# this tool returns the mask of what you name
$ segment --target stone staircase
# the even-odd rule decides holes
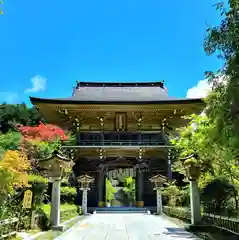
[[[95,214],[104,213],[139,213],[150,214],[150,213],[149,209],[145,208],[131,207],[106,207],[104,208],[96,208],[94,212]]]

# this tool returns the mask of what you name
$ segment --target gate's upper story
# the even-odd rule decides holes
[[[160,142],[162,137],[155,138],[163,131],[168,131],[185,124],[185,120],[180,117],[194,113],[200,113],[204,107],[203,99],[193,99],[169,97],[163,82],[160,82],[117,83],[101,82],[77,82],[76,88],[74,86],[72,96],[67,98],[53,98],[49,99],[30,97],[31,102],[35,105],[47,122],[58,125],[65,129],[73,129],[81,133],[82,140],[87,144],[95,141],[107,143],[112,142],[128,142],[149,141]]]

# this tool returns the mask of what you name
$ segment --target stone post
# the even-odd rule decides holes
[[[84,215],[87,215],[88,211],[87,213],[87,200],[88,190],[90,190],[89,186],[94,180],[93,178],[87,175],[83,175],[79,177],[77,177],[77,180],[80,185],[80,189],[82,192],[82,210]]]
[[[40,167],[46,171],[48,177],[52,182],[51,204],[51,208],[50,221],[52,229],[55,230],[60,231],[58,230],[63,230],[63,228],[60,224],[60,184],[62,173],[65,167],[68,167],[73,166],[73,164],[71,160],[62,156],[58,154],[58,151],[54,151],[52,155],[49,157],[45,159],[40,160],[39,163]]]
[[[87,199],[88,189],[81,189],[82,191],[82,210],[84,215],[87,215]]]
[[[183,159],[180,159],[184,161],[183,163],[185,168],[188,179],[190,183],[190,196],[191,216],[191,224],[195,225],[196,224],[200,224],[201,220],[200,198],[199,189],[198,190],[197,180],[200,175],[200,165],[198,160],[198,156],[195,154],[193,154],[188,156]]]
[[[51,205],[51,216],[50,214],[51,223],[52,227],[55,227],[60,225],[60,178],[52,178],[52,188]]]
[[[190,183],[190,197],[191,215],[191,224],[199,224],[201,221],[200,202],[200,195],[198,187],[197,182],[196,180],[191,180]]]
[[[154,184],[154,190],[156,190],[157,202],[157,214],[159,214],[159,215],[163,213],[162,199],[162,195],[160,190],[163,185],[167,180],[167,178],[166,177],[159,174],[155,176],[151,178],[150,177],[150,181]]]
[[[162,196],[159,188],[156,189],[157,195],[157,214],[161,215],[163,211],[162,206]]]

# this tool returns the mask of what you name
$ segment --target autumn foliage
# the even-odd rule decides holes
[[[14,187],[22,187],[27,185],[28,183],[27,171],[30,169],[30,164],[24,152],[9,150],[4,153],[4,154],[0,162],[0,189],[1,195],[4,195],[12,191]]]
[[[50,124],[46,124],[40,123],[39,125],[34,127],[28,126],[18,125],[17,127],[25,139],[30,140],[34,140],[47,141],[49,142],[54,141],[58,139],[63,140],[67,140],[68,138],[65,134],[63,130],[57,126]]]

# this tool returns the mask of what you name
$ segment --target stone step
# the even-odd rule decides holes
[[[103,208],[96,208],[94,213],[123,213],[145,213],[150,214],[150,213],[149,209],[145,208],[128,207],[107,207]]]

